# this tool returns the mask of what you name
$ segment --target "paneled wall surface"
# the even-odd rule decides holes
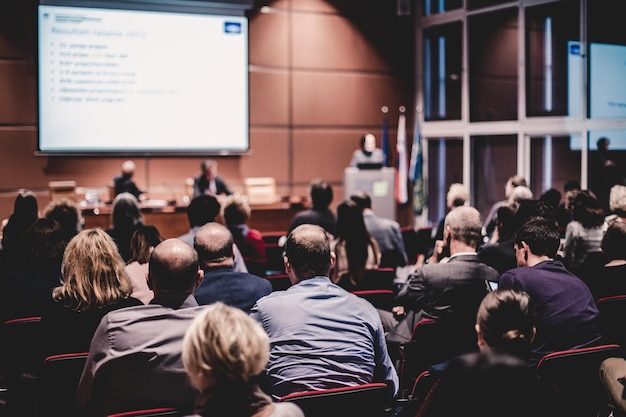
[[[221,174],[235,190],[243,192],[244,177],[275,176],[280,195],[306,195],[310,179],[320,177],[331,183],[335,190],[334,207],[343,199],[343,172],[363,133],[370,131],[376,134],[380,146],[381,106],[389,106],[391,150],[395,149],[395,136],[399,105],[414,109],[414,17],[396,15],[396,3],[383,0],[279,0],[256,2],[254,9],[249,11],[250,137],[250,152],[246,155],[217,157]],[[81,189],[94,188],[103,191],[127,156],[85,157],[37,156],[36,53],[36,0],[0,3],[0,219],[9,217],[18,188],[28,188],[37,192],[42,207],[48,202],[47,183],[56,180],[75,180]],[[191,157],[131,157],[137,164],[136,183],[147,190],[151,198],[182,198],[185,178],[196,175],[201,162],[208,154]],[[403,225],[411,222],[409,210],[399,209],[398,219]],[[410,150],[413,115],[409,110],[407,114]]]

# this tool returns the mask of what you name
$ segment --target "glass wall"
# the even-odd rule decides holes
[[[530,167],[531,171],[529,184],[535,198],[539,198],[543,193],[551,188],[555,188],[562,193],[565,183],[571,180],[580,181],[581,151],[581,147],[582,143],[580,135],[564,136],[543,135],[545,136],[532,136],[530,139]]]
[[[517,119],[518,66],[517,47],[518,26],[517,21],[517,9],[507,9],[487,14],[473,15],[469,17],[469,55],[470,121],[479,121],[513,120]]]
[[[450,24],[429,28],[424,31],[424,82],[423,86],[424,96],[424,120],[448,120],[461,119],[462,53],[462,26],[460,22],[455,22]]]
[[[463,141],[459,138],[440,138],[428,140],[428,159],[429,163],[428,167],[429,190],[427,199],[429,218],[430,223],[436,226],[441,219],[447,214],[446,199],[446,195],[450,185],[453,183],[463,183]]]

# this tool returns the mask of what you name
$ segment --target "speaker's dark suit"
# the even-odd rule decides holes
[[[477,254],[462,254],[451,257],[447,263],[430,264],[425,265],[411,275],[396,297],[395,304],[404,306],[407,316],[388,332],[387,340],[393,342],[409,342],[415,325],[420,320],[425,318],[467,321],[471,324],[475,321],[476,314],[479,304],[488,291],[486,281],[498,281],[499,274],[495,269],[480,262]]]
[[[207,191],[210,185],[205,176],[201,175],[194,178],[194,197],[206,194],[213,194],[218,195],[222,194],[231,195],[231,192],[221,177],[218,176],[214,178],[215,184],[215,193],[211,193]]]

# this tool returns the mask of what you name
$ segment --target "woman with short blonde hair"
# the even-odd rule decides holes
[[[62,265],[62,276],[63,284],[53,290],[51,299],[42,316],[42,325],[44,333],[44,354],[51,354],[88,351],[91,338],[102,317],[108,312],[119,308],[142,305],[141,301],[131,297],[132,285],[124,269],[125,265],[112,238],[101,228],[82,230],[70,241],[65,250]]]
[[[273,403],[270,397],[261,390],[256,381],[256,377],[263,373],[269,358],[269,338],[261,326],[240,309],[228,306],[220,301],[208,306],[196,316],[186,333],[183,343],[183,362],[191,383],[200,393],[194,408],[195,415],[203,416],[226,415],[237,417],[249,417],[255,415],[261,415],[269,417],[302,417],[303,413],[296,405],[289,403]]]

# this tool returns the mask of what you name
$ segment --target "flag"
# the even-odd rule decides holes
[[[406,204],[408,201],[408,192],[407,188],[408,172],[406,149],[406,118],[404,113],[401,113],[398,120],[397,141],[397,158],[396,187],[396,199],[399,204]]]
[[[389,167],[390,165],[389,139],[388,136],[388,123],[386,107],[384,107],[383,112],[382,129],[381,140],[382,144],[381,145],[384,158],[383,162],[385,167]]]
[[[413,207],[415,215],[421,215],[425,204],[425,197],[423,179],[423,166],[422,141],[418,114],[416,114],[415,121],[415,126],[411,154],[409,172],[409,176],[413,186]]]

